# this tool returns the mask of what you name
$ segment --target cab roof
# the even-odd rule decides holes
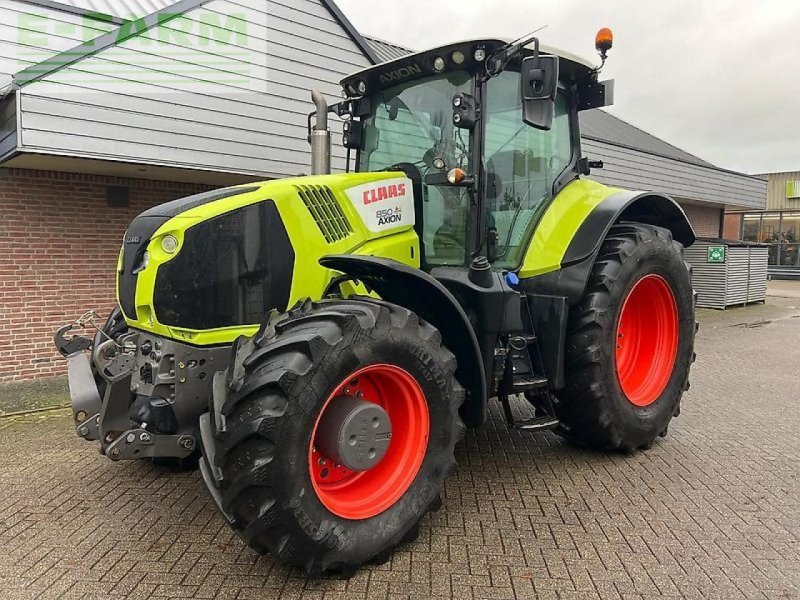
[[[341,82],[347,96],[358,96],[364,94],[358,92],[359,82],[365,82],[368,92],[420,77],[431,75],[437,72],[433,67],[433,61],[440,56],[445,60],[445,71],[463,68],[470,70],[476,70],[482,63],[474,59],[476,49],[483,48],[487,58],[514,40],[499,38],[485,38],[457,42],[420,51],[363,69],[344,78]],[[559,65],[560,79],[564,81],[596,80],[597,63],[566,51],[540,44],[540,53],[559,57]],[[522,50],[521,57],[532,55],[533,45],[529,44]],[[462,63],[458,64],[453,60],[458,52],[464,57]]]

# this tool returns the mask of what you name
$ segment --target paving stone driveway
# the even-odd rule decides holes
[[[425,520],[420,540],[403,548],[384,566],[364,568],[350,580],[310,580],[246,549],[215,514],[198,474],[163,471],[145,462],[113,464],[73,434],[65,412],[0,420],[0,598],[362,598],[429,597],[486,598],[800,598],[800,299],[778,298],[763,306],[703,315],[692,388],[668,436],[649,451],[631,456],[602,454],[573,448],[552,435],[509,432],[496,409],[486,427],[469,434],[458,452],[460,470],[447,484],[444,509]]]

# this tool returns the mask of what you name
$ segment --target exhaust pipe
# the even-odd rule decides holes
[[[311,170],[313,175],[329,174],[331,171],[331,135],[328,129],[328,106],[326,101],[322,94],[317,89],[311,92],[312,100],[316,107],[316,122],[310,137],[311,149]]]

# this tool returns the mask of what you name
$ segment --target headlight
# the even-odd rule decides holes
[[[167,235],[162,238],[161,245],[163,251],[168,254],[173,254],[177,251],[178,245],[178,241],[173,235]]]

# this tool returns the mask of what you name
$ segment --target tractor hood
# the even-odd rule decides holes
[[[283,310],[303,298],[319,299],[335,274],[319,265],[319,258],[332,254],[379,254],[415,266],[419,266],[419,241],[414,231],[415,211],[412,183],[403,173],[381,172],[327,175],[277,180],[216,190],[159,205],[140,214],[127,229],[118,264],[117,283],[118,301],[129,326],[185,342],[202,345],[231,343],[238,335],[251,335],[272,309]]]

